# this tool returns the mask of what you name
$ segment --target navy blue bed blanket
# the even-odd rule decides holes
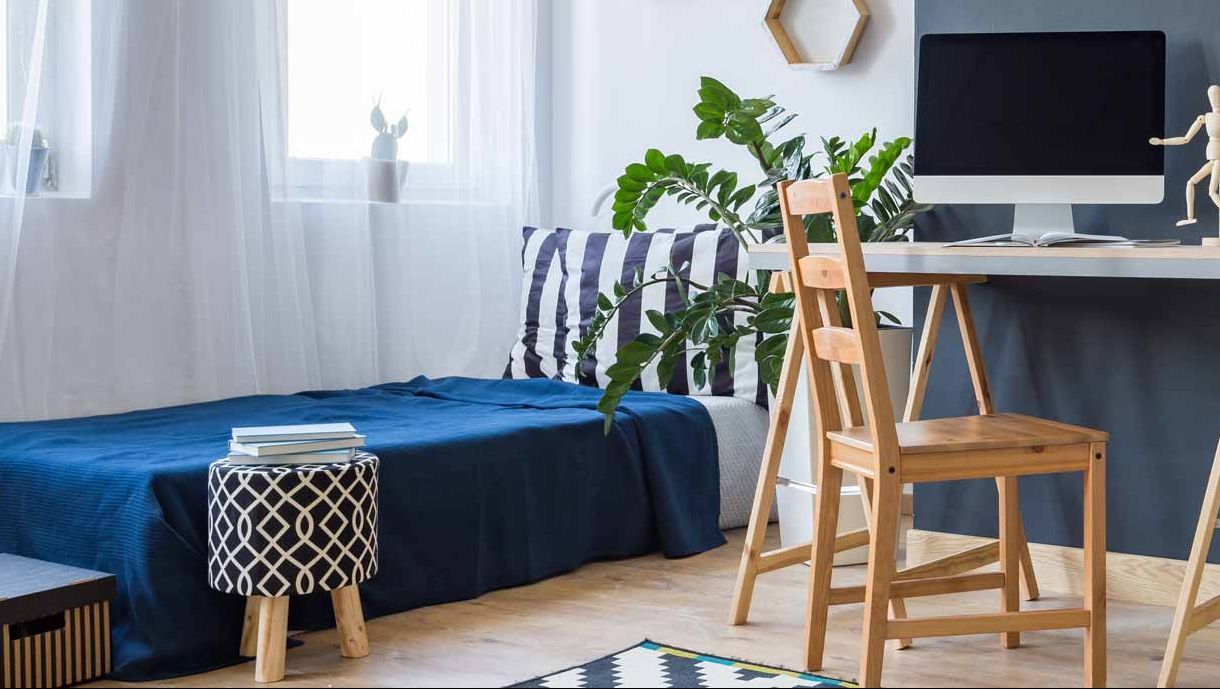
[[[112,610],[114,678],[145,680],[198,672],[239,661],[237,654],[244,600],[210,590],[206,578],[206,468],[225,452],[231,426],[349,421],[368,437],[368,449],[380,456],[380,572],[360,588],[367,617],[458,600],[556,575],[594,560],[629,557],[659,551],[670,557],[688,556],[720,545],[717,443],[709,416],[696,400],[656,393],[628,393],[607,438],[596,402],[600,391],[548,380],[421,379],[358,390],[259,396],[92,418],[0,424],[0,551],[117,574],[119,591]],[[333,627],[328,594],[292,600],[291,629]]]

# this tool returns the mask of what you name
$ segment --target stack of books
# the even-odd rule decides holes
[[[229,463],[248,464],[310,464],[344,462],[350,461],[354,455],[355,449],[365,445],[365,436],[357,434],[355,428],[349,423],[321,424],[233,428],[228,457]]]

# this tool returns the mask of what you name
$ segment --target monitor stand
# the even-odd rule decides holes
[[[1038,237],[1049,232],[1075,233],[1072,206],[1068,204],[1019,204],[1015,205],[1014,227],[1013,232],[1017,234],[1022,234]]]

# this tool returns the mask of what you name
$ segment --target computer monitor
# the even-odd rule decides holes
[[[914,191],[917,201],[953,204],[1017,204],[1015,232],[1073,231],[1071,204],[1118,204],[1159,203],[1164,197],[1164,149],[1149,144],[1149,138],[1165,136],[1165,34],[1154,31],[1116,32],[937,34],[922,36],[919,54],[915,142]]]

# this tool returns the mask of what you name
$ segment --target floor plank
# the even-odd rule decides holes
[[[700,651],[789,667],[800,663],[806,568],[793,568],[761,576],[749,625],[734,628],[726,624],[743,531],[731,532],[729,545],[693,558],[669,561],[657,556],[589,565],[571,574],[528,586],[495,592],[479,599],[428,608],[368,621],[371,656],[357,660],[340,658],[335,630],[296,635],[306,643],[287,652],[287,678],[277,686],[437,686],[452,687],[503,686],[587,661],[627,647],[647,638]],[[1081,631],[1023,633],[1023,648],[1006,652],[995,635],[920,640],[908,651],[887,651],[884,684],[896,687],[947,686],[1079,686],[1082,678],[1082,635]],[[1110,686],[1150,686],[1155,683],[1171,620],[1169,608],[1113,603],[1110,607]],[[846,605],[831,610],[825,674],[851,679],[857,671],[861,605]],[[1209,686],[1220,673],[1220,625],[1193,636],[1184,655],[1179,687]],[[996,612],[999,604],[997,591],[910,600],[911,615]],[[253,686],[253,662],[199,675],[136,687]],[[1078,598],[1044,591],[1044,598],[1026,609],[1079,605]],[[863,583],[864,571],[860,566],[837,569],[835,585]],[[117,683],[97,683],[92,686],[125,686]],[[234,628],[234,645],[241,631]]]

